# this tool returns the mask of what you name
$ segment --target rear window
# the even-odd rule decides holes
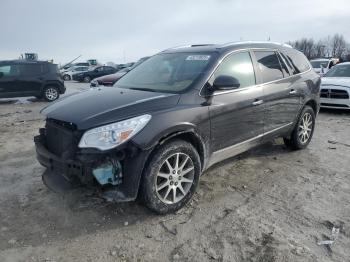
[[[269,82],[281,79],[283,78],[283,72],[278,58],[275,52],[273,51],[254,51],[255,56],[257,61],[259,70],[261,74],[263,83]]]
[[[310,65],[305,55],[300,52],[295,50],[290,50],[292,51],[283,51],[282,53],[288,62],[291,64],[292,68],[293,74],[297,74],[305,72],[309,70],[310,69]]]

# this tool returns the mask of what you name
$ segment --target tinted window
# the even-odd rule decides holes
[[[3,73],[3,76],[17,76],[19,74],[18,67],[17,65],[0,65],[0,72]]]
[[[310,68],[309,62],[308,61],[304,54],[301,53],[301,52],[294,50],[290,50],[292,51],[283,52],[287,59],[293,67],[293,74],[296,74],[304,72],[309,70]]]
[[[19,65],[21,75],[27,76],[40,75],[42,72],[42,66],[38,64],[23,64]]]
[[[223,60],[213,75],[209,82],[211,84],[214,82],[215,78],[221,75],[227,75],[235,77],[240,83],[240,88],[246,87],[248,86],[252,86],[256,84],[254,69],[252,63],[252,61],[249,52],[242,52],[238,53],[234,53]]]
[[[261,74],[263,83],[264,83],[276,80],[281,79],[283,78],[283,74],[281,66],[277,56],[275,52],[271,51],[254,51],[257,60],[258,66],[259,69]]]
[[[325,77],[350,77],[350,64],[344,65],[343,65],[340,64],[335,66],[325,74]]]

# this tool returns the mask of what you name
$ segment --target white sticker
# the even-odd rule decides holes
[[[210,56],[211,55],[190,55],[188,56],[187,56],[186,60],[192,60],[201,61],[205,61],[209,60]]]

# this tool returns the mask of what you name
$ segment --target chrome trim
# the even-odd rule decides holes
[[[213,152],[209,160],[208,167],[223,160],[227,159],[234,156],[244,152],[260,144],[261,143],[260,139],[267,135],[268,135],[282,129],[292,125],[294,123],[292,122],[289,123],[284,125],[254,137],[247,140],[228,147],[221,149],[217,151]]]
[[[308,70],[300,73],[276,80],[270,81],[271,82],[262,83],[242,88],[235,89],[226,91],[224,91],[212,94],[211,96],[214,96],[224,94],[237,92],[246,90],[251,88],[258,87],[262,87],[265,85],[271,84],[279,81],[284,80],[304,74],[308,73],[313,70],[311,66],[310,66]],[[208,78],[206,79],[205,83],[207,83],[214,73],[219,66],[226,57],[234,53],[239,52],[248,51],[248,52],[256,50],[266,50],[276,52],[280,52],[280,50],[278,49],[264,48],[249,48],[245,49],[240,49],[234,50],[228,53],[221,59],[220,59],[218,63],[212,71]],[[205,84],[204,84],[199,91],[198,95],[201,97],[206,97],[200,94],[205,86]],[[256,71],[255,74],[256,76]]]

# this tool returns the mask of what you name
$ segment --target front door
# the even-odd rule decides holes
[[[233,76],[239,81],[240,85],[238,88],[231,90],[219,90],[215,91],[211,98],[211,103],[209,108],[211,123],[211,151],[214,152],[212,156],[211,163],[212,164],[244,151],[253,145],[259,143],[264,130],[264,105],[261,99],[263,95],[262,87],[256,85],[256,80],[253,66],[251,56],[249,51],[242,51],[231,54],[225,58],[209,80],[209,84],[212,85],[216,77],[223,75]]]
[[[18,82],[18,74],[19,74],[17,65],[12,64],[1,64],[0,67],[0,97],[4,97],[4,98],[16,96],[17,91],[16,89]]]

